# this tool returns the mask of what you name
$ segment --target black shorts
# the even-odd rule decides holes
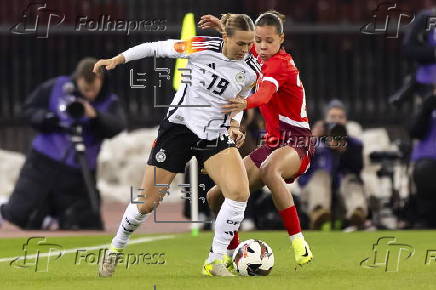
[[[201,139],[184,125],[170,122],[165,118],[161,123],[158,132],[158,137],[154,141],[152,149],[147,164],[161,168],[174,173],[184,173],[185,171],[186,163],[194,156],[196,156],[200,168],[204,168],[204,162],[210,157],[230,147],[235,147],[235,143],[225,135],[221,135],[219,138],[212,140]]]

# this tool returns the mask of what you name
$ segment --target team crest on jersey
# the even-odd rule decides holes
[[[174,118],[182,122],[184,121],[184,117],[183,117],[179,115],[175,115],[175,117]]]
[[[160,162],[160,163],[165,161],[166,159],[166,155],[163,149],[160,149],[160,151],[156,153],[155,158],[158,161],[156,162]]]
[[[244,84],[245,80],[245,71],[242,71],[237,74],[236,75],[235,79],[238,84]]]

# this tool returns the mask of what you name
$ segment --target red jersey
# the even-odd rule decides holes
[[[264,63],[258,55],[258,60],[261,65],[262,74],[257,83],[256,88],[256,92],[264,82],[272,83],[275,87],[275,91],[269,101],[259,106],[261,113],[265,120],[267,133],[266,140],[268,145],[279,140],[287,139],[293,135],[294,137],[299,136],[310,136],[311,134],[306,108],[305,91],[299,76],[299,72],[291,56],[282,49]],[[250,53],[255,55],[254,46]],[[247,108],[251,108],[249,99]]]

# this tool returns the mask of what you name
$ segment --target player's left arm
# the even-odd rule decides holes
[[[229,104],[223,106],[224,112],[236,112],[253,108],[266,104],[270,101],[273,96],[278,90],[280,86],[284,83],[287,77],[285,72],[282,71],[280,64],[276,65],[271,65],[272,68],[267,70],[264,75],[260,81],[259,87],[257,91],[246,99],[240,98],[236,98],[229,100]]]
[[[230,112],[231,122],[229,130],[229,135],[234,136],[234,140],[238,148],[243,145],[245,139],[245,135],[240,129],[240,125],[244,114],[243,110],[239,112]],[[255,73],[251,73],[248,78],[245,85],[236,98],[241,98],[245,99],[251,94],[252,90],[256,83],[257,77]]]
[[[254,94],[247,99],[247,104],[246,109],[249,109],[261,106],[269,102],[273,96],[286,81],[290,79],[289,74],[289,70],[287,70],[283,62],[279,60],[275,60],[269,63],[266,69],[263,73],[263,76],[260,81],[259,87],[255,94]]]

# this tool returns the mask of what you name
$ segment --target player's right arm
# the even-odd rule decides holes
[[[156,52],[156,57],[181,58],[188,58],[190,54],[198,50],[192,48],[192,41],[201,41],[201,37],[195,37],[191,39],[186,41],[178,40],[170,40],[153,42],[149,42],[143,43],[133,47],[110,59],[100,59],[95,65],[93,71],[96,72],[101,68],[99,67],[104,67],[108,70],[112,70],[117,66],[121,64],[126,63],[133,60],[137,60],[148,57],[153,57]]]

